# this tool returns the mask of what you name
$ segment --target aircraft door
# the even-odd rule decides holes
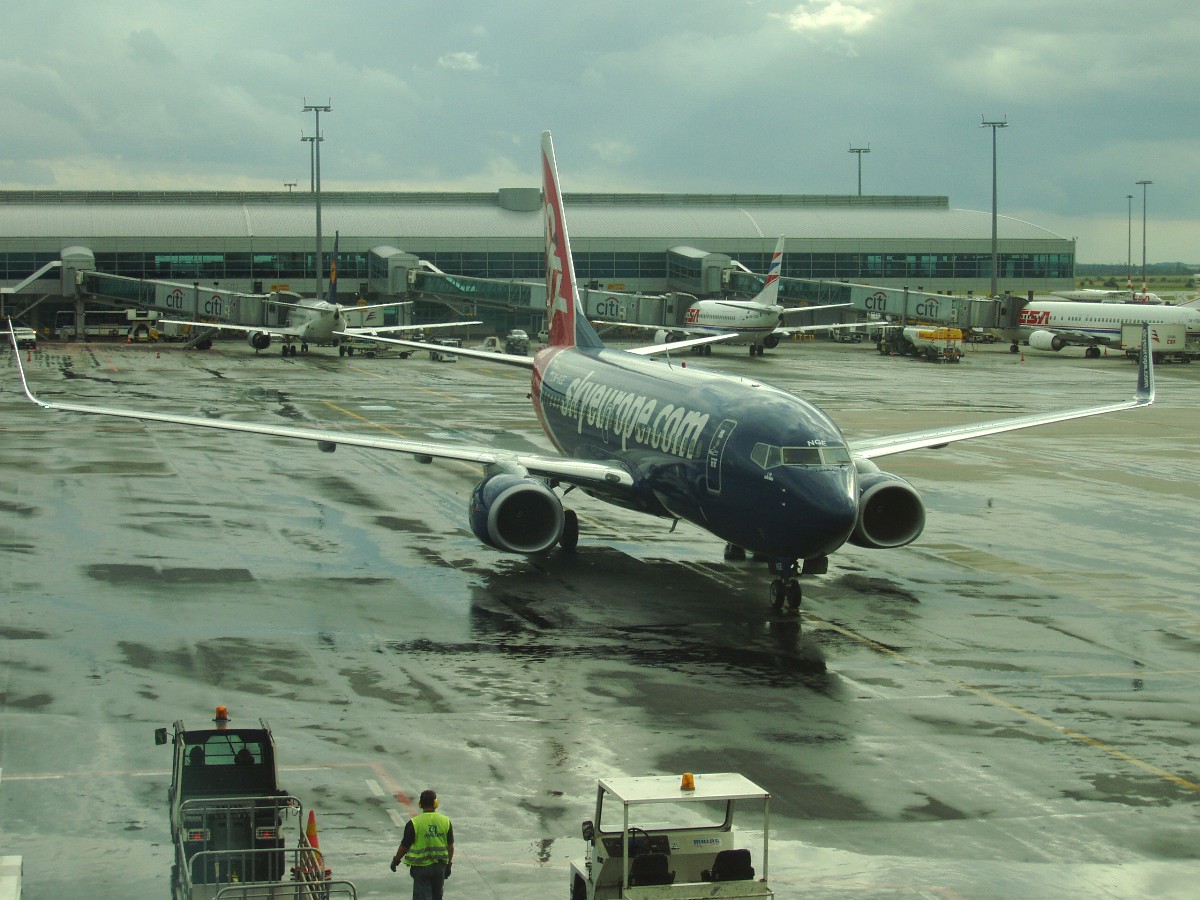
[[[735,420],[725,419],[720,423],[710,443],[706,457],[706,477],[707,489],[710,494],[717,495],[721,494],[722,480],[721,474],[724,452],[729,439],[737,424]]]

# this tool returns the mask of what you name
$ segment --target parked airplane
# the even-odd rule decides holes
[[[1070,344],[1086,346],[1085,357],[1099,358],[1102,346],[1121,347],[1122,327],[1126,325],[1184,325],[1186,329],[1186,345],[1195,346],[1200,340],[1200,310],[1178,306],[1104,303],[1089,303],[1077,301],[1033,301],[1020,312],[1017,329],[995,329],[996,333],[1011,341],[1011,352],[1019,352],[1018,342],[1025,340],[1033,350],[1058,351]],[[1152,346],[1152,352],[1159,352],[1160,347]]]
[[[289,308],[286,324],[278,327],[237,325],[238,324],[162,319],[160,323],[239,332],[246,334],[249,345],[257,351],[267,349],[274,340],[280,341],[282,356],[296,356],[298,344],[301,352],[308,352],[309,344],[338,345],[340,354],[344,355],[345,349],[341,345],[339,333],[369,337],[382,331],[416,331],[455,327],[480,323],[459,321],[421,325],[406,325],[375,327],[352,327],[347,323],[346,313],[371,312],[380,309],[409,305],[413,301],[399,301],[382,304],[344,306],[337,301],[337,270],[338,234],[335,233],[334,252],[331,260],[329,288],[326,299],[314,298],[299,298],[297,304],[273,300],[268,303]]]
[[[798,332],[860,327],[854,324],[782,327],[783,317],[831,307],[784,307],[777,302],[779,281],[785,238],[781,236],[773,253],[763,288],[752,300],[699,300],[687,309],[683,326],[666,327],[614,321],[596,320],[594,324],[621,327],[653,332],[656,343],[664,343],[690,336],[726,336],[725,344],[749,345],[750,356],[763,355],[764,349],[772,349],[778,345],[781,337]],[[698,353],[711,355],[711,342],[692,348]]]
[[[1160,304],[1164,301],[1157,295],[1149,291],[1084,289],[1065,291],[1052,291],[1053,296],[1068,300],[1101,303],[1139,303]]]
[[[674,520],[685,519],[726,542],[726,558],[737,558],[749,550],[770,560],[772,605],[797,609],[802,595],[797,575],[825,573],[829,555],[847,542],[867,548],[896,548],[914,541],[923,530],[926,512],[918,492],[903,479],[880,470],[874,460],[888,455],[1057,422],[1139,408],[1154,402],[1152,354],[1142,352],[1136,393],[1131,400],[882,437],[848,441],[828,414],[803,398],[749,378],[729,376],[650,359],[641,354],[606,348],[584,315],[579,298],[551,136],[541,136],[549,345],[532,358],[459,348],[457,354],[531,369],[530,397],[545,434],[561,455],[526,453],[486,446],[422,441],[41,400],[31,392],[22,366],[19,370],[28,399],[46,408],[308,440],[331,452],[339,444],[404,452],[427,464],[436,458],[474,462],[484,470],[470,500],[468,515],[473,532],[484,543],[506,552],[539,554],[559,545],[573,549],[578,539],[578,518],[564,507],[558,489],[575,487],[615,505]],[[1143,329],[1143,348],[1149,347],[1148,327]]]

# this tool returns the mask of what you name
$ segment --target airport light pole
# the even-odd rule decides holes
[[[997,148],[996,133],[999,128],[1008,127],[1007,116],[1001,121],[989,121],[985,119],[981,122],[981,127],[990,127],[992,131],[992,208],[991,231],[991,265],[990,296],[995,297],[997,293],[998,247],[997,212]]]
[[[862,154],[870,152],[869,144],[865,148],[857,148],[851,145],[848,152],[857,154],[858,164],[858,196],[862,196]]]
[[[312,183],[315,200],[316,230],[316,242],[315,265],[316,269],[315,296],[320,299],[323,291],[323,250],[321,209],[320,152],[319,146],[323,139],[320,129],[319,122],[321,112],[331,112],[332,108],[330,104],[322,105],[312,105],[305,103],[302,111],[315,113],[315,135],[311,138],[301,138],[312,142]]]
[[[1146,205],[1147,187],[1154,182],[1150,180],[1142,180],[1135,183],[1143,187],[1142,258],[1142,293],[1146,293],[1147,288],[1146,277]]]
[[[1128,209],[1127,224],[1127,287],[1132,294],[1132,258],[1131,254],[1132,216],[1132,206],[1133,194],[1127,194],[1127,205]]]

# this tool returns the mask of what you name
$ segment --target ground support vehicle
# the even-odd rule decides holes
[[[13,326],[12,330],[15,338],[18,349],[25,349],[36,350],[38,339],[37,332],[32,328],[24,326]],[[8,347],[8,341],[4,342]]]
[[[598,781],[595,818],[582,823],[586,856],[571,863],[570,874],[570,900],[699,900],[703,898],[774,898],[768,883],[769,793],[737,773],[689,774],[682,775],[608,778]],[[755,860],[750,849],[739,841],[733,826],[735,807],[761,813],[761,855]],[[756,878],[756,863],[762,874]]]
[[[447,351],[447,348],[455,348],[463,346],[461,340],[454,338],[445,338],[436,340],[429,341],[430,345],[429,355],[432,361],[447,362],[457,362],[457,355]]]
[[[530,347],[530,341],[528,335],[524,330],[518,329],[514,329],[509,331],[505,338],[504,352],[513,355],[528,355]]]
[[[886,355],[907,355],[926,359],[932,361],[958,363],[962,357],[962,331],[957,328],[934,326],[887,326],[882,331],[877,342],[877,347],[880,353]]]
[[[338,344],[338,350],[339,356],[352,356],[357,354],[369,358],[373,358],[385,356],[396,356],[407,359],[416,351],[408,348],[399,348],[361,337],[357,337],[349,339],[345,339]]]
[[[1200,348],[1187,346],[1186,324],[1158,324],[1151,326],[1153,362],[1158,363],[1168,361],[1190,363],[1193,356],[1200,353]],[[1125,356],[1136,360],[1140,354],[1142,325],[1127,323],[1122,325],[1121,340],[1121,348]],[[1093,356],[1100,355],[1098,350]]]
[[[269,726],[260,719],[258,728],[231,728],[225,707],[218,707],[213,729],[187,729],[180,719],[171,729],[155,729],[156,744],[173,744],[172,778],[168,793],[172,843],[176,854],[172,870],[172,897],[176,900],[203,900],[268,897],[292,900],[357,896],[351,882],[334,882],[319,850],[314,817],[310,811],[307,831],[298,827],[304,813],[302,802],[277,785],[274,741]],[[294,835],[294,846],[286,846]]]
[[[830,339],[836,342],[847,343],[861,343],[864,338],[864,334],[862,330],[857,328],[834,328],[829,330],[829,335]]]

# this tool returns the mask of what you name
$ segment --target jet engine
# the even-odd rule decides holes
[[[669,331],[664,329],[661,329],[655,332],[654,343],[657,345],[675,342],[685,340],[687,335],[682,332]]]
[[[768,349],[774,349],[779,343],[779,336],[775,334],[768,334],[763,338],[762,343],[763,346]]]
[[[919,494],[908,482],[898,476],[880,471],[870,463],[874,470],[859,475],[860,492],[858,517],[849,542],[857,546],[874,549],[891,549],[909,544],[922,534],[925,522],[925,510]]]
[[[533,554],[548,550],[560,540],[564,526],[564,511],[559,497],[539,479],[513,473],[499,473],[484,479],[475,489],[472,495],[469,514],[472,531],[485,544],[504,551]]]
[[[264,332],[250,332],[248,335],[248,344],[256,350],[263,350],[268,348],[271,342],[271,338],[269,334]]]
[[[1035,349],[1043,351],[1060,351],[1067,343],[1062,337],[1052,332],[1039,330],[1031,333],[1028,340],[1029,346]]]

